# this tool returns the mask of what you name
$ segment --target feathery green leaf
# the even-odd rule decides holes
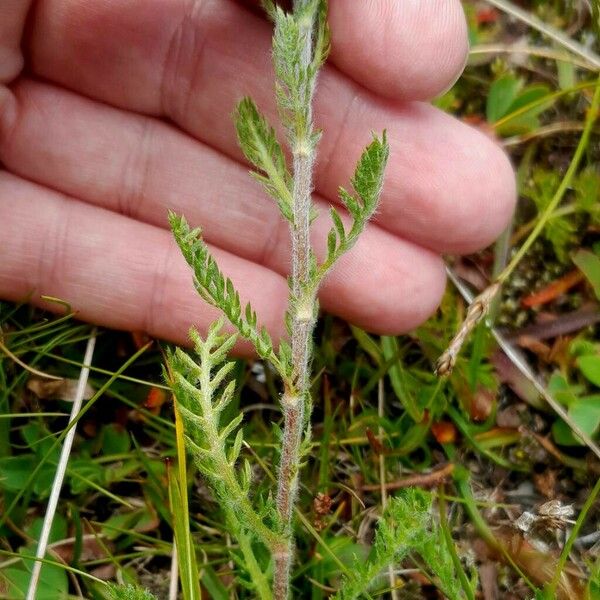
[[[132,585],[124,585],[120,586],[109,584],[108,587],[111,599],[114,600],[157,600],[155,596],[146,590],[140,588]]]
[[[252,176],[263,185],[268,194],[276,200],[283,216],[289,222],[293,221],[292,208],[291,176],[288,170],[284,153],[277,139],[275,131],[261,114],[251,98],[246,97],[239,102],[235,115],[235,120],[238,140],[241,148],[249,162],[258,169],[258,172],[252,172]]]
[[[351,182],[354,189],[361,199],[363,203],[363,214],[367,219],[372,216],[376,208],[382,190],[385,170],[389,156],[389,146],[385,130],[382,135],[381,139],[376,136],[363,153],[359,161]]]
[[[193,270],[194,274],[194,284],[201,297],[208,303],[220,309],[229,320],[237,329],[241,335],[252,343],[260,357],[269,361],[281,372],[281,366],[274,351],[272,341],[266,329],[257,330],[254,312],[247,305],[243,315],[241,307],[239,295],[230,279],[223,275],[205,243],[200,235],[200,230],[190,228],[185,218],[170,212],[169,219],[174,236],[184,257]],[[247,319],[248,313],[253,315],[252,321]],[[231,338],[229,344],[233,345]]]
[[[287,13],[277,6],[273,14],[275,25],[273,40],[273,54],[276,79],[276,95],[282,121],[288,130],[292,147],[299,151],[298,144],[303,147],[303,151],[309,154],[313,152],[320,137],[320,132],[313,131],[312,118],[312,102],[318,71],[326,59],[329,49],[329,31],[326,18],[328,3],[324,0],[310,0],[306,2],[298,3],[293,13]]]
[[[429,568],[432,574],[440,579],[434,581],[450,600],[463,600],[464,596],[455,573],[451,557],[444,542],[439,528],[432,518],[432,495],[417,488],[408,488],[391,500],[378,524],[374,542],[368,561],[357,561],[335,596],[333,600],[354,600],[369,590],[389,565],[400,561],[410,553],[418,553]]]
[[[231,336],[222,335],[223,320],[221,319],[210,327],[204,340],[197,332],[192,332],[198,364],[183,350],[177,349],[167,354],[169,383],[177,400],[177,408],[184,424],[186,442],[199,470],[209,481],[214,492],[224,507],[244,520],[249,531],[266,545],[270,547],[279,542],[278,537],[263,522],[252,503],[249,496],[251,473],[245,462],[241,470],[235,467],[243,442],[243,433],[239,428],[243,419],[243,413],[239,413],[234,419],[223,426],[220,422],[222,411],[234,395],[235,381],[225,382],[233,366],[219,349],[225,344],[232,345]],[[235,432],[235,438],[230,442],[230,436]]]
[[[327,239],[327,258],[317,269],[315,280],[315,288],[339,258],[353,247],[377,207],[383,186],[384,174],[389,154],[389,147],[385,131],[380,139],[375,135],[373,140],[364,151],[358,163],[353,177],[351,181],[358,198],[349,193],[345,188],[340,188],[339,193],[341,199],[352,219],[352,224],[349,231],[347,231],[337,210],[330,208],[330,214],[333,224]]]

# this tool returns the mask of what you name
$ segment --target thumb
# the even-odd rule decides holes
[[[7,83],[17,77],[23,66],[23,56],[21,50],[21,40],[27,14],[32,0],[2,0],[0,3],[0,84]]]

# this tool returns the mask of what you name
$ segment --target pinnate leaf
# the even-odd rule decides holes
[[[275,131],[261,114],[251,98],[246,97],[239,102],[235,115],[236,130],[240,147],[248,161],[259,170],[252,173],[253,177],[263,185],[268,194],[276,200],[285,219],[292,222],[292,210],[291,177],[288,170],[284,153],[277,139]]]

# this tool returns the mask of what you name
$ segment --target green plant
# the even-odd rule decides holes
[[[417,489],[408,489],[390,501],[378,525],[372,550],[366,561],[356,561],[338,593],[334,596],[335,600],[353,600],[364,595],[384,572],[387,566],[400,560],[409,554],[417,554],[427,567],[427,570],[435,576],[439,587],[449,600],[461,599],[465,597],[454,568],[451,554],[444,541],[443,530],[432,520],[432,495]],[[410,522],[411,527],[405,526]]]
[[[113,600],[155,600],[155,596],[148,592],[132,585],[122,586],[116,586],[110,585],[109,588],[110,598]]]
[[[282,340],[276,348],[268,332],[257,324],[257,316],[250,305],[243,306],[233,283],[223,275],[197,229],[191,229],[184,218],[171,213],[170,221],[175,238],[194,275],[195,288],[204,300],[221,310],[240,335],[250,341],[261,358],[269,362],[281,378],[283,389],[281,403],[285,423],[280,436],[280,460],[275,500],[251,496],[252,470],[247,459],[238,465],[243,442],[241,413],[229,423],[221,423],[222,412],[234,395],[234,382],[226,382],[234,364],[225,360],[236,341],[236,335],[221,335],[222,321],[211,327],[205,341],[195,332],[191,332],[198,363],[179,349],[168,356],[169,377],[185,427],[188,444],[197,466],[220,501],[229,529],[237,539],[244,568],[251,577],[250,583],[261,598],[271,598],[269,565],[263,563],[257,545],[268,549],[273,559],[273,598],[287,598],[294,552],[293,515],[302,460],[310,445],[310,368],[312,352],[312,336],[318,312],[317,294],[320,284],[339,258],[352,247],[376,209],[382,187],[384,171],[389,153],[386,136],[375,137],[360,158],[352,182],[354,193],[340,187],[339,198],[351,217],[351,225],[345,225],[338,210],[330,208],[332,227],[328,235],[326,258],[320,263],[311,248],[309,236],[314,210],[312,202],[313,170],[320,133],[313,124],[312,107],[318,72],[328,53],[327,7],[325,0],[297,0],[291,14],[269,2],[265,5],[275,24],[273,47],[277,102],[292,158],[291,170],[274,130],[250,98],[244,98],[237,106],[235,118],[240,147],[255,170],[252,175],[276,202],[284,219],[289,223],[292,246],[292,268],[286,321],[290,342]]]

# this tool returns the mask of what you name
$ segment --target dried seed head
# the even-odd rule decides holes
[[[454,367],[455,363],[455,357],[451,355],[450,351],[446,351],[438,360],[436,364],[435,370],[435,374],[440,377],[448,376],[452,371]]]
[[[552,500],[540,506],[538,510],[539,518],[545,522],[549,528],[564,529],[567,524],[573,524],[573,520],[569,517],[573,517],[575,513],[574,509],[572,505],[563,505],[560,500]]]
[[[441,376],[446,376],[450,374],[455,365],[457,357],[465,341],[476,326],[487,314],[493,300],[499,291],[501,287],[499,283],[494,283],[483,291],[481,294],[474,298],[468,309],[467,314],[459,330],[449,345],[446,351],[442,354],[437,362],[435,370],[436,375]]]
[[[545,503],[539,507],[536,515],[526,511],[514,522],[515,527],[526,533],[534,530],[539,533],[544,530],[566,529],[567,524],[574,524],[574,522],[570,517],[574,516],[574,510],[572,505],[563,505],[560,500],[552,500]]]
[[[318,493],[313,502],[313,506],[314,510],[317,515],[326,515],[330,512],[333,501],[329,495],[321,493]]]
[[[514,524],[516,528],[526,533],[529,532],[537,520],[537,516],[527,511],[525,511],[515,522]]]

